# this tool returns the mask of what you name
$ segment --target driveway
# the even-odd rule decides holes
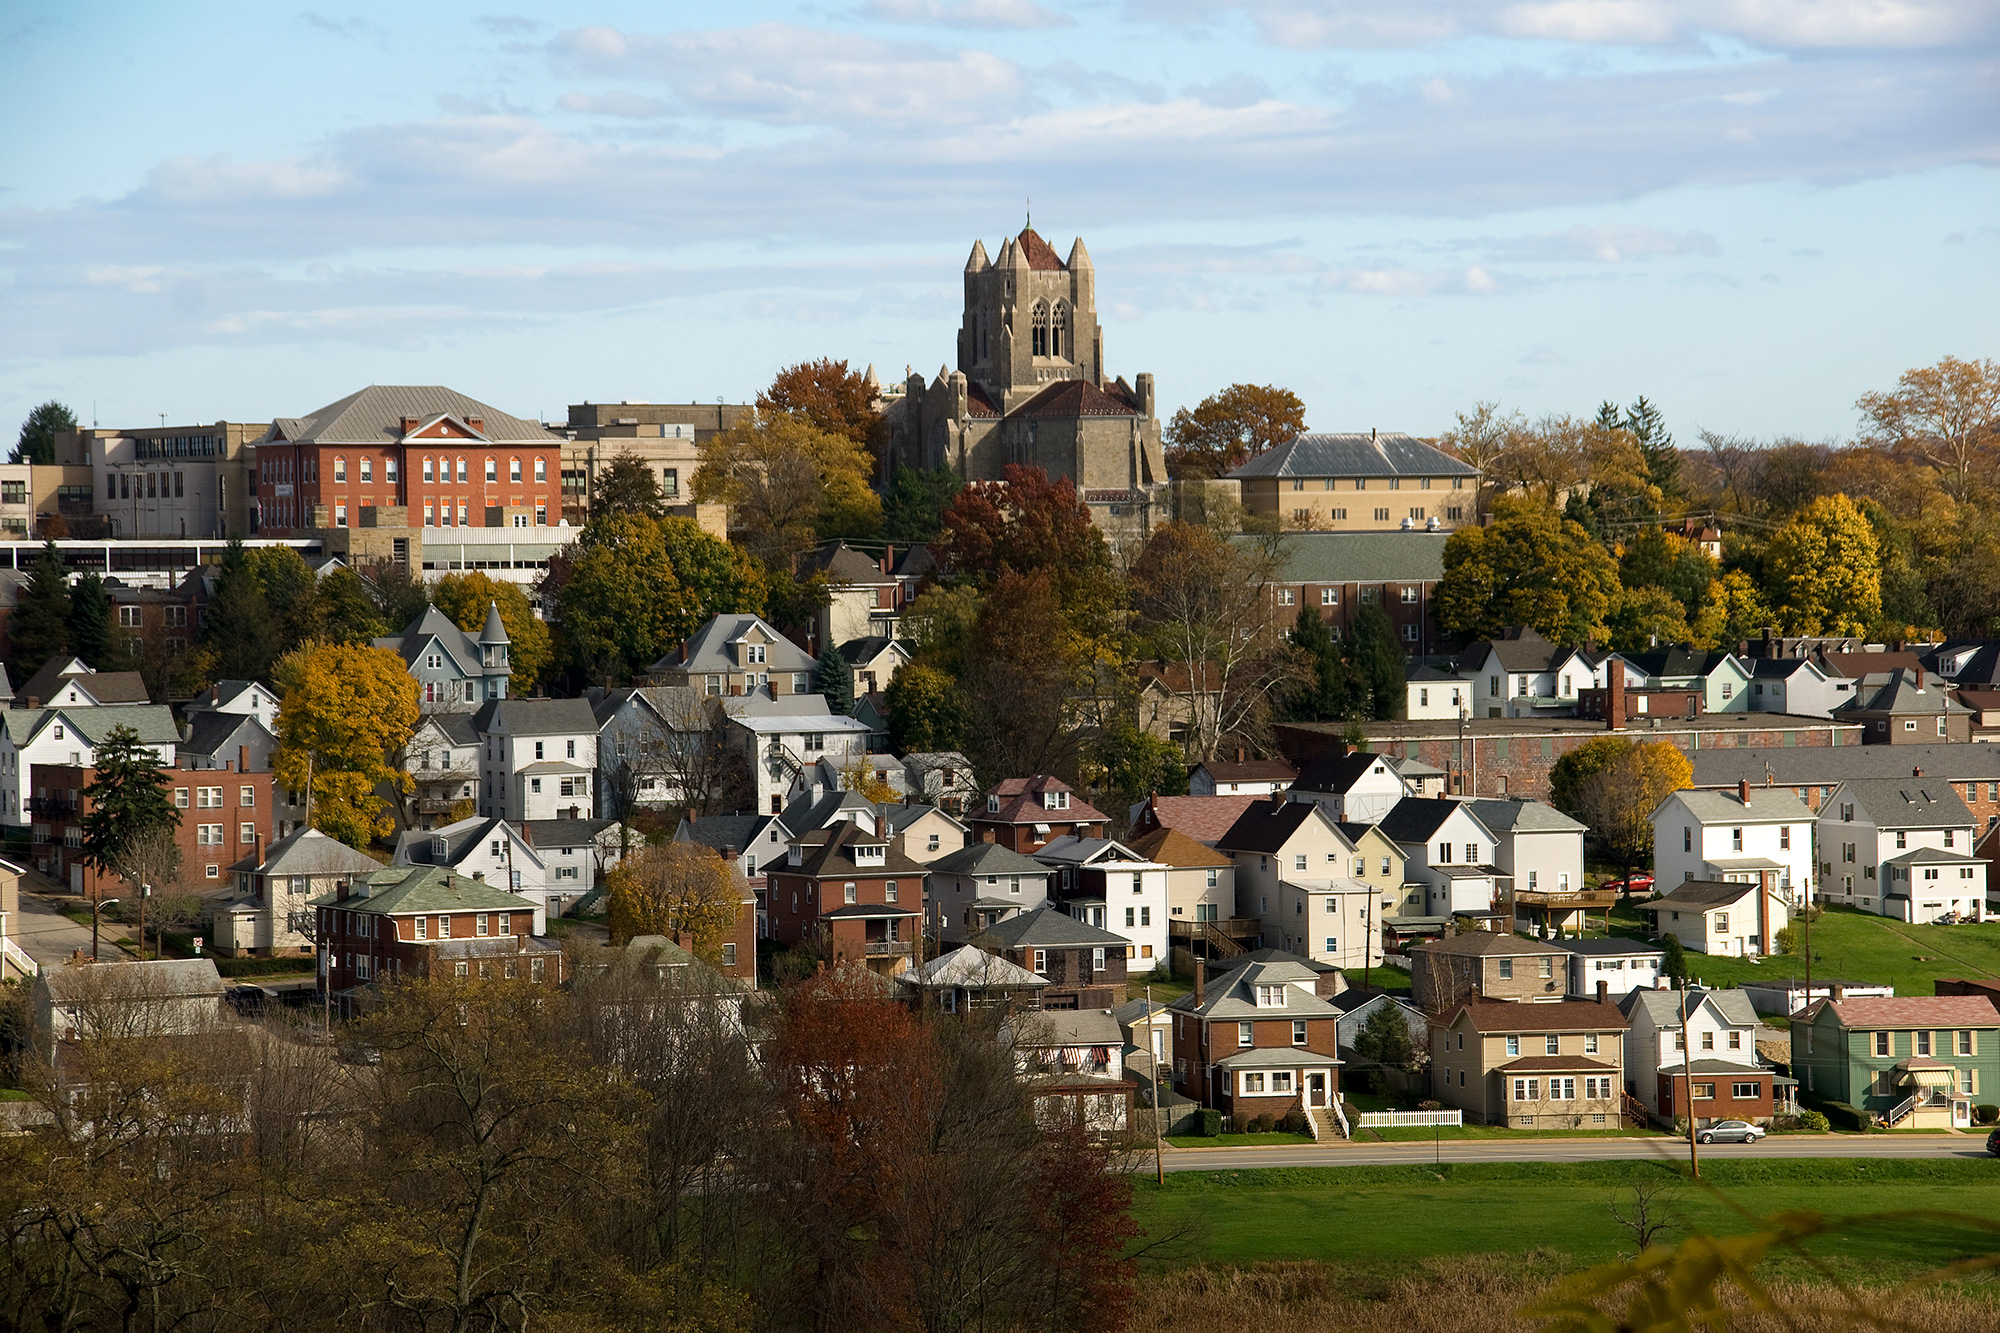
[[[91,950],[91,928],[87,925],[79,925],[57,911],[57,901],[78,901],[66,895],[51,896],[31,886],[30,878],[41,879],[31,874],[21,882],[19,919],[9,923],[9,936],[33,959],[45,967],[61,966],[75,951],[81,950],[87,958]],[[129,934],[126,927],[107,921],[102,925],[100,953],[112,949],[111,940]]]
[[[1550,1139],[1441,1141],[1436,1144],[1411,1142],[1255,1148],[1168,1149],[1163,1162],[1167,1171],[1218,1171],[1279,1167],[1480,1162],[1579,1162],[1653,1158],[1686,1161],[1686,1140],[1659,1138]],[[1983,1130],[1980,1134],[1921,1136],[1790,1135],[1769,1137],[1755,1144],[1700,1145],[1699,1158],[1704,1162],[1743,1158],[1877,1158],[1986,1157]],[[2000,1162],[1996,1162],[1996,1182],[2000,1184]]]

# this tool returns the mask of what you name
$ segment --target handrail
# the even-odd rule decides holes
[[[1914,1093],[1889,1111],[1885,1117],[1885,1123],[1892,1128],[1900,1121],[1916,1109],[1922,1099],[1922,1093]]]
[[[41,970],[41,965],[10,938],[0,937],[0,958],[12,964],[26,976],[31,977],[38,975]]]

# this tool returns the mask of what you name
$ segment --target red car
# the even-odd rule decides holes
[[[1617,891],[1628,895],[1635,894],[1650,893],[1654,886],[1654,876],[1644,872],[1634,872],[1629,875],[1605,880],[1600,887]]]

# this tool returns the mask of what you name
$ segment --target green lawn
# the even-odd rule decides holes
[[[1168,1137],[1165,1142],[1177,1148],[1294,1146],[1316,1142],[1311,1135],[1275,1132],[1261,1133],[1224,1133],[1211,1138],[1198,1136]]]
[[[1186,1226],[1189,1240],[1171,1248],[1179,1262],[1249,1263],[1284,1260],[1358,1260],[1387,1267],[1432,1255],[1560,1253],[1579,1268],[1633,1252],[1632,1236],[1611,1218],[1610,1203],[1640,1181],[1676,1181],[1681,1168],[1659,1161],[1591,1163],[1500,1163],[1208,1171],[1173,1174],[1162,1187],[1142,1173],[1136,1178],[1135,1215],[1151,1235]],[[2000,1163],[1983,1160],[1746,1159],[1708,1162],[1700,1186],[1680,1183],[1670,1205],[1682,1224],[1716,1235],[1750,1231],[1755,1218],[1794,1208],[1849,1218],[1904,1208],[1936,1209],[1992,1218]],[[1964,1257],[2000,1251],[2000,1236],[1965,1225],[1906,1221],[1850,1224],[1815,1247],[1845,1275],[1877,1280],[1914,1274]]]
[[[1847,908],[1830,907],[1811,925],[1814,976],[1894,985],[1899,996],[1929,996],[1936,978],[1957,976],[2000,977],[2000,922],[1953,926],[1908,924]],[[1804,959],[1794,955],[1774,955],[1761,961],[1688,954],[1690,972],[1703,984],[1726,987],[1750,982],[1804,977]],[[1631,905],[1622,904],[1612,912],[1612,934],[1644,939],[1648,922]]]

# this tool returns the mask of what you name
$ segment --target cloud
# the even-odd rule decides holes
[[[1568,359],[1561,355],[1549,344],[1544,343],[1538,345],[1528,353],[1519,358],[1519,364],[1530,365],[1553,365],[1566,364]]]
[[[1190,86],[1186,91],[1188,95],[1208,106],[1230,109],[1240,109],[1268,99],[1271,95],[1270,89],[1262,80],[1247,74],[1238,73],[1204,85]]]
[[[1615,263],[1643,258],[1692,255],[1713,256],[1721,252],[1715,237],[1701,231],[1671,232],[1642,226],[1598,225],[1573,227],[1565,231],[1457,242],[1463,246],[1480,248],[1489,255],[1508,262],[1582,262]]]
[[[868,0],[861,11],[866,17],[882,22],[955,28],[1021,30],[1045,29],[1074,25],[1072,18],[1029,0]]]
[[[498,36],[528,36],[545,29],[548,25],[540,20],[520,15],[486,15],[477,20],[479,26],[489,33]]]
[[[337,19],[312,11],[303,11],[298,16],[300,21],[314,30],[343,40],[366,41],[379,45],[386,44],[387,30],[357,16],[343,19]]]
[[[633,118],[648,118],[666,116],[673,108],[660,100],[629,92],[612,92],[599,95],[568,94],[558,98],[558,104],[562,109],[576,113]]]
[[[599,26],[560,33],[549,46],[558,68],[573,75],[666,81],[693,108],[718,116],[777,125],[957,125],[1002,115],[1021,104],[1027,81],[1015,63],[979,50],[951,51],[771,22],[745,28],[652,36]]]

